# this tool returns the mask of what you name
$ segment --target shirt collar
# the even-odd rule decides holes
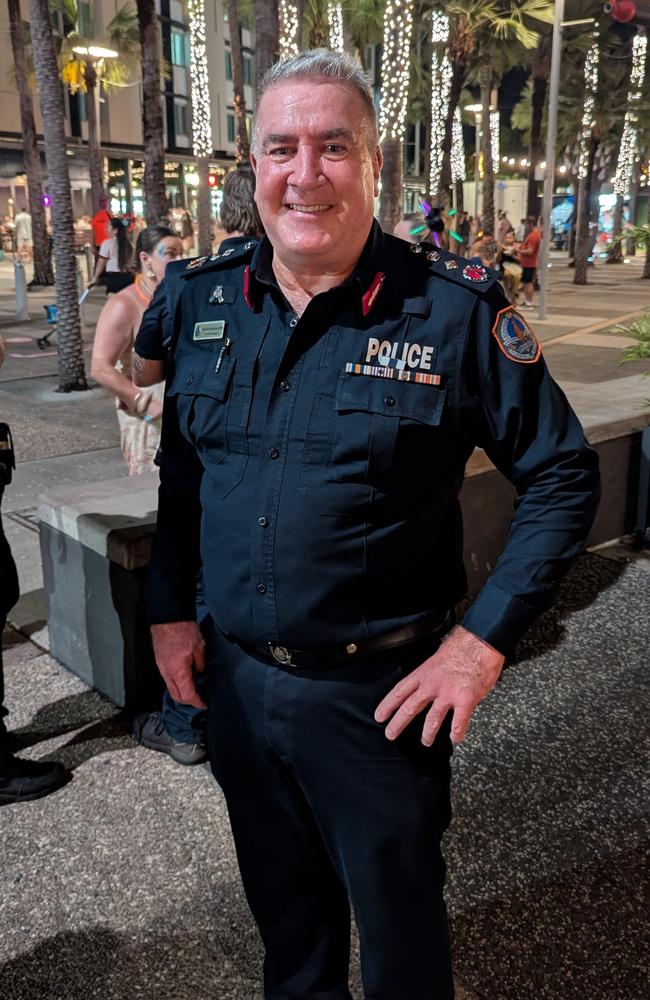
[[[352,288],[361,308],[364,295],[374,288],[378,273],[383,273],[382,261],[385,257],[384,248],[384,235],[377,220],[373,219],[368,238],[352,273],[336,290]],[[278,287],[272,266],[273,248],[269,239],[265,236],[261,240],[254,253],[250,266],[249,288],[253,298],[263,295],[265,290]]]

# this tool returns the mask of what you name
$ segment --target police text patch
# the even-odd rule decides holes
[[[523,317],[516,310],[513,306],[508,306],[498,312],[492,331],[502,352],[510,359],[519,363],[529,364],[537,362],[541,355],[541,348],[535,336]]]
[[[224,320],[204,322],[196,323],[193,332],[193,341],[217,340],[223,338],[226,324]]]

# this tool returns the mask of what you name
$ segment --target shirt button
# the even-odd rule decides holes
[[[259,582],[256,588],[258,593],[263,594],[265,594],[267,590],[267,586],[262,582]]]
[[[295,316],[290,320],[289,325],[291,328],[295,328],[297,324],[298,320]]]
[[[284,392],[288,392],[290,389],[290,385],[287,381],[283,381],[280,385],[280,389]]]
[[[390,396],[388,396],[384,398],[384,403],[389,407],[394,405],[395,401],[394,397]]]
[[[270,458],[272,459],[276,459],[278,458],[280,453],[279,450],[275,448],[271,448],[268,453]]]
[[[259,526],[264,527],[268,526],[268,519],[263,516],[258,519],[258,522]]]

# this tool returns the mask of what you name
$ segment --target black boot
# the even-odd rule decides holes
[[[59,762],[24,760],[16,757],[0,746],[0,804],[33,800],[46,795],[62,787],[72,776]]]

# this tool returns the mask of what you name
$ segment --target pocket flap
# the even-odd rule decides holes
[[[364,411],[398,417],[406,417],[425,424],[438,425],[441,419],[446,391],[444,387],[423,383],[409,382],[343,372],[340,376],[338,384],[335,405],[337,412]]]
[[[216,371],[218,355],[214,353],[209,357],[186,359],[179,363],[167,395],[205,395],[220,401],[225,399],[230,381],[234,371],[235,360],[231,355],[226,355]]]

